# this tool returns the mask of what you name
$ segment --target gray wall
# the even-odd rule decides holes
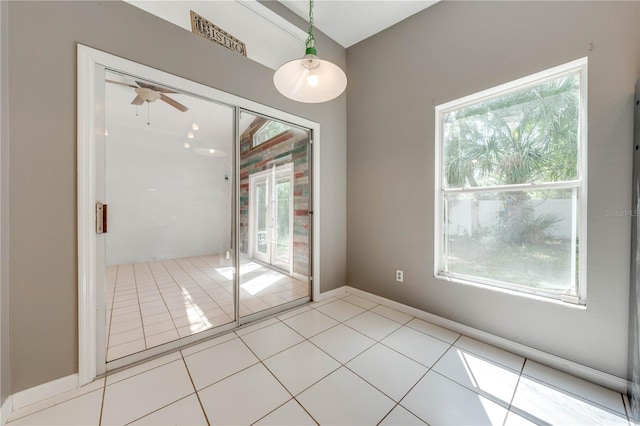
[[[9,180],[9,168],[8,95],[8,77],[7,73],[8,39],[8,4],[0,1],[0,95],[0,152],[0,266],[0,405],[4,403],[11,393],[11,374],[9,360],[9,300],[8,296],[9,284],[9,275],[8,271],[9,261],[9,218],[8,214]]]
[[[626,377],[630,240],[630,217],[606,217],[603,211],[631,209],[633,92],[635,81],[640,72],[638,2],[470,2],[444,1],[347,50],[349,83],[347,97],[348,134],[347,161],[348,284],[353,286],[621,377]],[[434,106],[588,55],[589,59],[588,118],[588,301],[586,310],[438,280],[433,277],[434,205]],[[394,283],[395,268],[404,269],[404,284]]]
[[[301,105],[288,100],[277,93],[272,83],[273,71],[127,4],[119,2],[48,2],[10,2],[9,9],[10,160],[9,209],[11,220],[9,279],[11,295],[10,330],[12,392],[17,392],[77,372],[77,259],[76,224],[76,43],[80,43],[319,122],[322,130],[321,153],[321,228],[321,292],[344,285],[346,274],[346,100],[344,95],[334,101],[319,105]],[[344,67],[346,56],[343,48],[318,33],[318,47],[324,57]],[[46,215],[40,208],[46,206]]]

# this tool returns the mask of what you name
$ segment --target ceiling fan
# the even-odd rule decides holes
[[[141,105],[145,102],[150,103],[157,101],[159,99],[179,110],[182,112],[186,112],[189,108],[167,96],[164,94],[172,94],[179,93],[162,87],[138,81],[135,81],[136,85],[135,86],[131,84],[107,79],[106,82],[114,84],[121,85],[133,88],[136,94],[136,96],[131,103],[133,105]]]

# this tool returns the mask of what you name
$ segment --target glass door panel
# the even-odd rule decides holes
[[[256,184],[255,190],[256,196],[255,208],[256,224],[254,228],[255,249],[253,254],[255,258],[265,262],[269,262],[270,256],[270,244],[268,244],[268,219],[269,209],[267,193],[268,186],[266,181]]]
[[[291,229],[293,225],[291,210],[291,179],[289,176],[286,181],[281,180],[277,181],[274,189],[275,193],[275,197],[273,209],[274,216],[273,221],[274,225],[273,234],[273,252],[271,260],[271,264],[284,270],[291,271],[291,250],[292,240]]]
[[[240,115],[239,131],[240,135],[240,239],[239,300],[241,323],[251,320],[261,313],[270,312],[277,307],[297,302],[303,303],[310,299],[310,287],[309,283],[311,230],[309,217],[311,188],[310,131],[243,111]]]
[[[231,324],[235,321],[233,240],[234,108],[173,90],[156,83],[107,71],[105,81],[105,112],[104,187],[109,219],[105,240],[107,277],[106,362],[198,333]]]
[[[292,236],[291,230],[293,224],[291,210],[292,205],[291,200],[291,179],[277,181],[275,187],[275,201],[274,212],[275,216],[274,221],[275,226],[274,233],[274,254],[272,260],[272,264],[286,270],[290,270],[292,262],[291,256]]]

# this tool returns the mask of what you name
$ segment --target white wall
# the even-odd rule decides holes
[[[124,126],[106,120],[109,133],[106,143],[106,189],[109,220],[107,238],[107,265],[130,263],[220,253],[231,249],[231,222],[232,182],[231,170],[232,152],[227,152],[225,158],[198,154],[196,142],[182,136],[153,132],[154,122],[148,127],[144,121],[132,126]],[[217,118],[223,120],[233,120],[230,114]],[[187,140],[192,144],[188,150],[183,145]],[[200,122],[201,127],[213,124]],[[163,105],[151,104],[157,108]]]

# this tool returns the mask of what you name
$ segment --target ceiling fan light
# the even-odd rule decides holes
[[[201,147],[194,147],[193,152],[199,155],[210,157],[218,158],[227,157],[227,153],[224,150],[220,149],[209,148]]]
[[[158,92],[149,88],[141,87],[139,87],[134,89],[138,96],[147,102],[154,102],[161,98],[161,94]]]

